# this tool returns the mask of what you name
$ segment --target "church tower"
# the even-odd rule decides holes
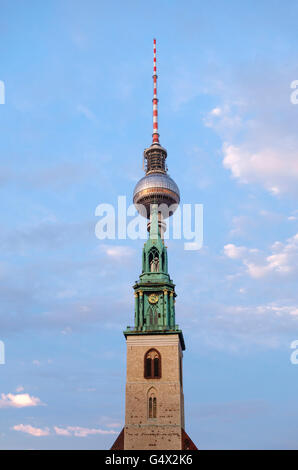
[[[112,450],[176,450],[197,449],[185,431],[183,383],[183,352],[185,348],[183,335],[175,320],[175,286],[168,272],[168,256],[163,237],[166,226],[166,219],[172,215],[180,202],[180,196],[178,186],[168,174],[166,165],[167,151],[159,144],[156,54],[156,40],[154,39],[153,98],[153,127],[152,144],[144,152],[145,168],[146,174],[137,184],[134,190],[133,201],[139,213],[148,219],[148,228],[149,236],[142,253],[142,272],[134,286],[135,309],[134,314],[134,327],[129,327],[124,331],[127,347],[127,366],[125,412],[125,426],[113,445]]]

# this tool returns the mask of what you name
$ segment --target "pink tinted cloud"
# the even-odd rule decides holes
[[[31,396],[27,393],[14,394],[10,393],[6,394],[2,393],[1,395],[0,404],[0,408],[5,408],[9,407],[20,408],[27,407],[38,406],[42,404],[39,398],[37,397]]]
[[[34,427],[30,425],[19,424],[12,427],[16,431],[25,432],[23,433],[29,434],[35,437],[49,436],[50,432],[48,428],[44,428],[44,429]]]

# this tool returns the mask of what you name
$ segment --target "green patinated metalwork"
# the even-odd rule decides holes
[[[158,210],[158,206],[153,203],[151,211],[150,229],[148,241],[144,245],[142,256],[142,273],[133,287],[135,292],[135,304],[134,327],[128,327],[124,332],[125,336],[133,334],[179,334],[183,350],[185,347],[182,332],[175,323],[175,286],[170,277],[168,271],[168,264],[167,249],[161,237]]]

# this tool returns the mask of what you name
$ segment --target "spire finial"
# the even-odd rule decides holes
[[[157,77],[156,56],[156,39],[153,39],[153,51],[154,55],[153,60],[153,136],[152,134],[153,139],[152,142],[155,143],[159,143],[158,124],[158,109],[157,88]]]

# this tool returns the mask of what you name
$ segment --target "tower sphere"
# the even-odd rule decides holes
[[[180,195],[178,186],[168,174],[160,172],[152,172],[141,178],[135,187],[133,195],[133,201],[135,205],[143,205],[146,209],[146,214],[142,213],[137,206],[137,208],[142,215],[146,215],[149,220],[150,216],[150,205],[155,204],[161,205],[165,203],[165,206],[161,206],[163,217],[166,218],[174,212],[175,207],[171,207],[170,213],[166,213],[169,207],[176,204],[178,205],[180,201]]]

